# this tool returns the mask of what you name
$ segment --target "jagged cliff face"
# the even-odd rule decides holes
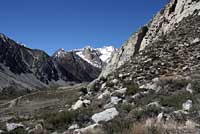
[[[159,39],[159,37],[167,34],[176,29],[178,23],[182,21],[184,17],[185,18],[191,15],[197,13],[198,15],[198,11],[200,8],[200,2],[197,0],[171,0],[160,12],[155,15],[151,22],[144,26],[137,32],[132,35],[122,46],[117,53],[114,54],[112,59],[111,60],[111,61],[107,66],[102,73],[102,75],[106,76],[107,75],[117,68],[119,68],[122,64],[123,66],[125,62],[130,60],[130,58],[150,44],[151,44]]]
[[[80,82],[84,82],[91,81],[98,77],[98,76],[100,73],[101,69],[94,66],[93,66],[86,61],[84,60],[80,57],[74,52],[73,51],[71,52],[63,52],[62,56],[57,57],[53,57],[53,58],[56,63],[56,65],[59,71],[58,71],[60,75],[59,76],[66,81],[68,81],[72,78],[74,77],[75,79],[73,80]],[[68,75],[66,75],[70,73],[71,75],[69,78]]]

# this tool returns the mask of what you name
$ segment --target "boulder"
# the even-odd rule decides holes
[[[20,123],[6,123],[6,128],[8,132],[9,132],[15,129],[20,128],[24,128],[24,125]]]
[[[109,108],[111,109],[107,109],[102,112],[94,114],[92,117],[92,120],[96,123],[98,123],[102,121],[108,121],[113,119],[114,117],[119,115],[119,112],[115,109],[117,108]]]
[[[74,124],[72,125],[67,129],[70,130],[74,130],[79,128],[78,124]]]
[[[102,131],[101,125],[97,124],[93,124],[91,125],[90,125],[84,128],[78,129],[74,131],[74,134],[104,134],[103,129]]]
[[[79,108],[83,107],[83,101],[79,100],[73,105],[72,104],[72,109],[75,110],[79,109]]]

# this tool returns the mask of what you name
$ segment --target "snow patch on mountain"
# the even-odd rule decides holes
[[[57,50],[53,55],[53,57],[59,58],[60,57],[64,57],[64,56],[66,52],[62,47],[61,49]]]
[[[100,66],[98,62],[93,62],[86,57],[83,53],[84,52],[80,51],[75,53],[82,58],[84,60],[90,64],[98,68],[101,68],[101,64]]]
[[[108,63],[112,55],[117,49],[116,49],[112,46],[105,46],[102,48],[93,48],[90,46],[86,46],[85,48],[81,49],[76,52],[77,54],[78,55],[86,61],[96,67],[101,68],[106,64]]]
[[[116,51],[116,49],[112,46],[105,46],[102,48],[97,48],[97,49],[101,54],[100,58],[103,62],[108,63],[112,55],[112,53]]]

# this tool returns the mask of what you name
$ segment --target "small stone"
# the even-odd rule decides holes
[[[188,69],[188,66],[186,66],[181,69],[184,71]]]
[[[107,90],[105,91],[97,97],[99,98],[97,99],[102,99],[107,96],[110,96],[111,92],[110,94],[110,91]]]
[[[0,130],[0,134],[3,134],[5,132],[2,130]]]
[[[80,127],[76,124],[71,125],[68,129],[69,130],[74,130],[79,128]]]
[[[83,101],[79,100],[73,105],[72,104],[72,109],[75,110],[76,110],[82,107],[83,105]]]
[[[192,95],[193,92],[191,83],[189,83],[186,88],[186,91],[190,92]]]
[[[121,99],[117,97],[111,97],[111,103],[115,105],[118,104],[119,101],[121,101]]]
[[[126,93],[127,89],[128,88],[123,88],[121,89],[115,91],[115,92],[123,94]]]
[[[182,104],[183,110],[186,110],[187,111],[191,109],[192,107],[192,100],[187,100],[186,102]]]
[[[196,38],[190,43],[193,44],[200,42],[200,39],[199,38]]]
[[[89,100],[83,100],[83,103],[87,105],[90,105],[91,103],[91,101]]]
[[[116,79],[112,80],[113,85],[114,84],[117,84],[119,82],[117,81],[119,80]]]
[[[161,113],[157,116],[157,122],[160,123],[163,118],[163,112]]]

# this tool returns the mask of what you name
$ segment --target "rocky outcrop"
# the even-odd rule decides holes
[[[107,66],[102,73],[103,77],[109,74],[114,70],[118,68],[123,65],[124,65],[125,62],[130,60],[130,58],[134,56],[138,51],[138,50],[142,50],[147,46],[158,40],[161,36],[169,34],[172,31],[176,29],[178,23],[182,21],[185,18],[189,16],[194,14],[198,14],[198,10],[200,9],[200,3],[199,1],[189,0],[171,0],[160,12],[156,14],[152,20],[147,25],[143,27],[137,32],[132,35],[122,46],[117,53],[114,54],[113,57],[110,62]]]

